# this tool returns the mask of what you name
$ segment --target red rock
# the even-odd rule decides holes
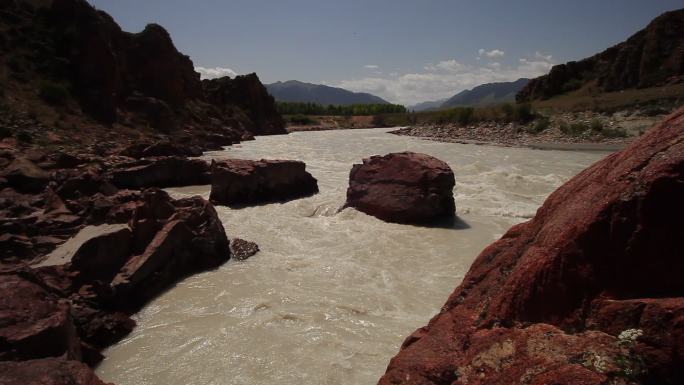
[[[68,358],[77,360],[81,359],[80,341],[75,329],[70,312],[70,305],[65,301],[61,301],[38,285],[16,275],[0,275],[0,289],[3,294],[0,298],[0,361],[7,360],[22,360],[38,358],[64,356]]]
[[[201,185],[210,184],[209,169],[209,165],[205,162],[201,160],[176,157],[167,157],[141,161],[135,163],[131,165],[122,166],[112,171],[112,183],[120,188],[174,187],[180,186]]]
[[[537,328],[550,324],[562,338],[549,340],[539,345],[546,361],[538,365],[529,359],[529,344],[516,343],[509,361],[520,367],[517,371],[486,371],[486,384],[539,383],[585,384],[623,382],[626,374],[632,382],[648,384],[684,384],[682,345],[684,325],[682,313],[684,289],[681,273],[684,269],[684,228],[680,225],[684,210],[684,109],[680,109],[621,152],[611,155],[582,172],[551,195],[531,221],[513,227],[501,239],[485,249],[476,260],[461,284],[430,323],[410,338],[391,362],[379,384],[418,384],[467,383],[445,375],[477,364],[477,353],[499,346],[521,332],[543,341],[547,333]],[[638,328],[644,334],[631,342],[618,340],[625,328]],[[593,374],[574,366],[579,363]],[[570,353],[584,351],[585,355],[575,356]],[[502,330],[500,336],[490,334],[495,330]],[[483,341],[481,335],[491,335]]]
[[[453,190],[455,183],[453,172],[446,163],[428,155],[408,152],[369,157],[363,160],[363,164],[355,164],[350,173],[345,207],[353,207],[368,214],[389,222],[406,223],[428,223],[455,217],[455,205],[453,195]]]
[[[263,160],[257,161],[232,159],[220,162],[212,161],[211,168],[212,185],[210,198],[212,203],[231,206],[257,204],[271,202],[282,202],[311,195],[318,192],[317,180],[305,170],[306,166],[303,162],[286,160]]]
[[[131,248],[131,230],[126,224],[110,225],[90,226],[83,228],[80,232],[53,251],[39,266],[50,266],[70,264],[70,270],[77,272],[79,276],[79,280],[83,282],[91,282],[95,280],[102,280],[106,282],[111,280],[128,259]]]
[[[42,192],[50,180],[50,173],[35,165],[31,160],[24,158],[17,158],[12,161],[0,174],[3,178],[7,180],[8,185],[18,191],[30,193],[37,193]]]
[[[77,361],[69,361],[62,359],[52,358],[34,360],[18,362],[0,362],[0,384],[7,385],[113,385],[102,382],[87,365]]]

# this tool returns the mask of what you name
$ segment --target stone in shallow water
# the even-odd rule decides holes
[[[248,259],[254,255],[259,252],[259,247],[256,243],[237,238],[236,238],[231,241],[230,247],[231,251],[231,257],[235,259],[240,261]]]
[[[388,222],[426,224],[455,217],[455,205],[453,195],[455,181],[453,172],[445,162],[428,155],[410,152],[402,152],[368,158],[363,160],[363,164],[355,164],[350,173],[346,207],[353,207],[363,212]]]

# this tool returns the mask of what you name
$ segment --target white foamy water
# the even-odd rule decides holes
[[[512,225],[532,217],[549,192],[606,154],[536,150],[440,143],[387,134],[385,129],[296,133],[286,136],[264,137],[222,151],[206,154],[205,158],[292,159],[302,160],[319,182],[320,194],[305,199],[236,210],[217,206],[228,235],[258,242],[262,251],[245,262],[231,261],[216,270],[190,277],[149,304],[135,318],[139,325],[130,336],[104,353],[107,357],[96,371],[103,380],[122,385],[232,384],[237,385],[280,384],[304,385],[337,384],[375,384],[406,336],[437,313],[481,250],[504,233]],[[456,174],[456,210],[463,223],[452,229],[419,227],[388,224],[351,209],[336,212],[344,202],[350,168],[366,156],[407,150],[426,153],[448,162]],[[209,186],[169,189],[174,197],[209,194]]]

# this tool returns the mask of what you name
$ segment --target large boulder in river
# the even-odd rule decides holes
[[[389,222],[423,224],[455,217],[455,205],[453,195],[455,181],[453,172],[445,162],[428,155],[409,152],[402,152],[368,158],[363,160],[363,164],[355,164],[350,173],[346,207],[353,207],[363,212]]]
[[[255,161],[249,160],[232,159],[219,162],[212,162],[211,169],[212,186],[210,199],[214,204],[234,206],[275,202],[282,202],[302,197],[309,196],[318,192],[317,180],[305,170],[306,166],[303,162],[288,160],[263,160]]]
[[[485,249],[476,260],[460,285],[429,324],[406,339],[399,354],[391,361],[379,384],[454,384],[458,385],[511,384],[684,384],[684,255],[684,109],[680,109],[620,153],[613,154],[582,172],[553,193],[530,221],[513,227],[502,238]]]

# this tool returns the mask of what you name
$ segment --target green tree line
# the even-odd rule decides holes
[[[368,116],[382,114],[406,113],[407,111],[403,105],[385,104],[368,104],[342,105],[323,105],[315,103],[295,102],[277,102],[277,109],[280,114],[285,115],[320,115],[343,116]]]

